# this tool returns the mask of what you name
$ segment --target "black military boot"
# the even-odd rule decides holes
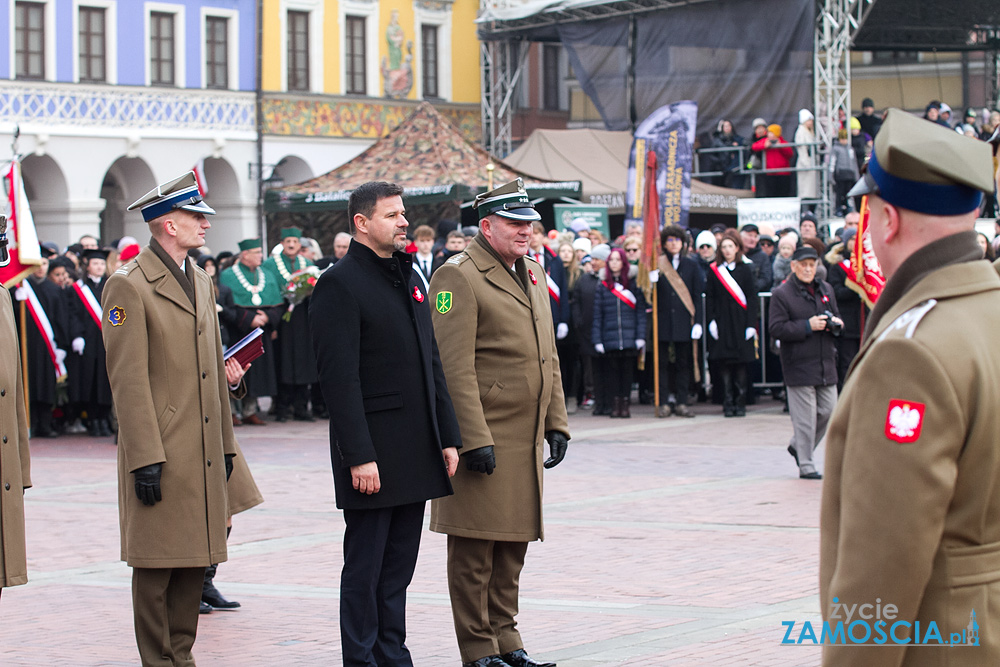
[[[226,600],[214,585],[213,580],[217,569],[217,565],[213,565],[205,569],[202,597],[202,602],[206,603],[214,609],[223,610],[234,610],[241,606],[239,602]]]

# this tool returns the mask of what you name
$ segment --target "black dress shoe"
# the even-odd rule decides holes
[[[213,609],[210,605],[203,601],[200,602],[199,614],[206,614],[211,613]]]
[[[815,472],[803,473],[799,474],[800,479],[819,480],[823,479],[820,473],[813,471]]]
[[[502,654],[501,658],[512,667],[556,667],[556,663],[552,662],[547,662],[541,663],[536,661],[529,657],[523,648],[509,653]]]
[[[793,445],[789,445],[787,449],[788,453],[793,457],[797,466],[799,465],[799,461],[798,457],[797,452]]]
[[[487,656],[471,662],[463,662],[463,667],[511,667],[511,665],[505,661],[498,655],[494,655],[492,656]]]
[[[306,412],[296,412],[293,417],[295,421],[311,422],[315,422],[317,420],[310,413]]]

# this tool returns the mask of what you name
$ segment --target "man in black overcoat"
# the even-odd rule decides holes
[[[349,215],[356,232],[347,254],[320,277],[312,295],[309,317],[322,391],[330,413],[330,442],[337,506],[345,511],[344,564],[341,580],[340,626],[344,666],[413,665],[405,641],[405,595],[415,567],[426,500],[452,494],[450,479],[458,464],[459,429],[434,338],[428,300],[418,276],[413,273],[411,256],[405,253],[407,224],[399,185],[371,181],[354,190],[349,201]]]

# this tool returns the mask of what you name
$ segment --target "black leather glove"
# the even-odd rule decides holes
[[[162,500],[161,496],[160,483],[162,468],[162,463],[155,463],[139,468],[134,471],[135,481],[135,488],[137,496],[144,505],[150,506],[155,505],[156,502]]]
[[[550,457],[544,462],[543,467],[547,469],[553,468],[557,465],[564,459],[568,445],[568,439],[566,435],[559,431],[552,430],[545,433],[545,439],[548,441],[550,449]]]
[[[468,470],[487,474],[491,475],[496,466],[495,454],[493,446],[486,446],[469,452],[461,456],[466,459],[466,466]]]
[[[227,483],[230,478],[234,468],[233,459],[235,456],[235,454],[225,454],[225,461],[226,477]]]

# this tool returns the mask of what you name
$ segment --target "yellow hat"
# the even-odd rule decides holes
[[[775,135],[780,137],[782,134],[782,129],[780,125],[776,124],[772,124],[767,127],[768,132],[772,133]]]

